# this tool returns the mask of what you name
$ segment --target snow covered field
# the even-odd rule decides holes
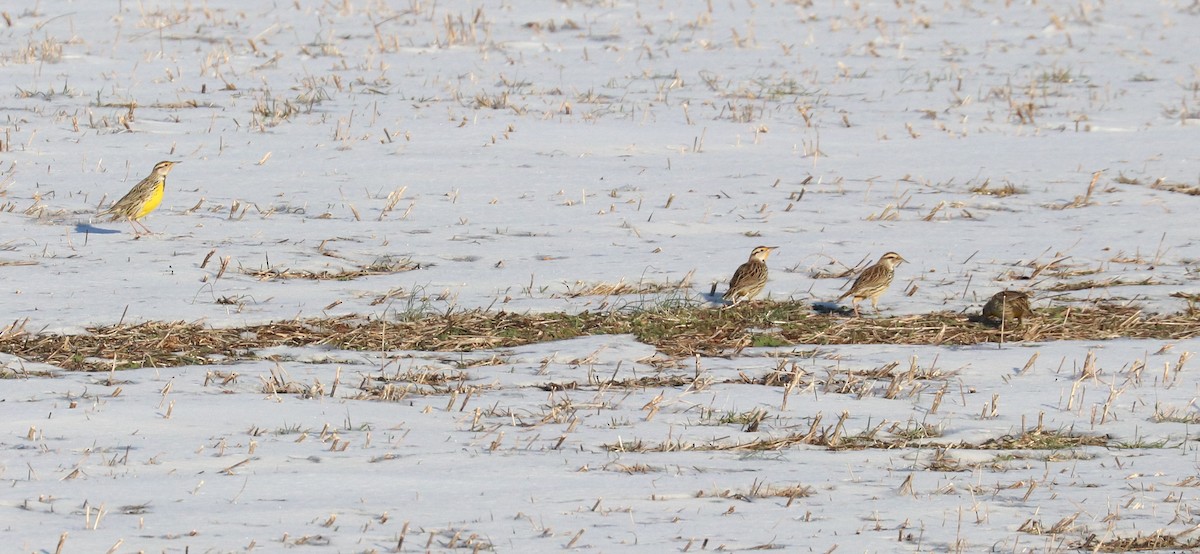
[[[223,328],[326,315],[370,318],[471,309],[517,312],[605,310],[701,296],[728,278],[756,244],[779,246],[764,297],[819,302],[838,297],[851,269],[894,249],[907,259],[881,303],[883,316],[970,312],[1004,287],[1033,291],[1039,307],[1129,303],[1161,314],[1187,311],[1200,282],[1200,149],[1200,11],[1194,2],[840,2],[816,1],[314,2],[210,2],[16,2],[0,8],[0,267],[4,322],[29,333],[79,333],[92,326],[182,320]],[[627,336],[599,336],[474,352],[363,352],[311,347],[262,352],[257,361],[81,374],[7,356],[1,371],[0,541],[21,552],[175,552],[276,551],[299,544],[312,551],[692,551],[770,547],[791,551],[1057,551],[1158,532],[1180,543],[1196,539],[1200,459],[1190,426],[1199,420],[1196,339],[1016,343],[953,347],[882,344],[753,348],[720,356],[673,358]],[[128,224],[93,217],[162,161],[177,160],[162,207],[143,221],[157,233],[135,239]],[[662,293],[583,294],[599,285],[668,288]]]

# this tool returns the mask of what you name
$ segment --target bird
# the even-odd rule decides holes
[[[179,161],[160,161],[154,167],[150,175],[144,178],[125,195],[108,208],[97,215],[111,215],[110,221],[116,221],[123,218],[129,221],[136,235],[141,235],[136,226],[140,226],[148,235],[153,233],[139,220],[157,208],[162,203],[167,175]]]
[[[986,321],[996,319],[1003,321],[1009,319],[1016,319],[1019,324],[1022,319],[1033,315],[1029,294],[1025,292],[1009,290],[1004,290],[992,296],[982,309],[982,319]]]
[[[850,289],[839,297],[835,302],[839,302],[847,297],[852,297],[852,301],[855,317],[859,317],[858,303],[863,299],[867,298],[871,300],[872,308],[878,311],[877,300],[886,290],[893,280],[895,266],[906,260],[895,252],[886,252],[877,263],[864,270],[856,279]]]
[[[729,288],[722,298],[735,304],[741,300],[750,301],[762,291],[768,281],[768,271],[766,260],[772,251],[779,247],[758,246],[752,250],[748,260],[737,268],[730,281]]]

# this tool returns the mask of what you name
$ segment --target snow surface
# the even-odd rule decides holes
[[[971,310],[1002,288],[1033,288],[1041,304],[1105,299],[1172,313],[1188,307],[1171,293],[1198,291],[1197,197],[1152,185],[1197,185],[1200,17],[1194,2],[618,2],[211,2],[15,2],[0,8],[0,261],[6,322],[24,320],[28,331],[71,332],[121,321],[184,320],[225,327],[298,317],[480,308],[526,311],[605,309],[657,298],[573,296],[594,283],[690,283],[689,297],[725,281],[758,243],[782,246],[771,259],[770,297],[818,301],[837,297],[846,279],[821,279],[895,250],[909,260],[880,304],[886,314]],[[649,363],[654,350],[627,337],[597,337],[471,355],[284,351],[281,361],[80,375],[6,358],[3,399],[1,538],[18,551],[68,552],[281,550],[286,545],[347,552],[431,549],[699,551],[772,545],[788,551],[1052,551],[1086,538],[1187,531],[1197,523],[1197,453],[1185,420],[1196,415],[1195,341],[1118,341],[944,348],[885,345],[770,349],[661,367]],[[1020,453],[950,450],[969,471],[928,471],[935,449],[621,452],[625,444],[727,444],[806,431],[819,413],[828,425],[845,412],[850,436],[886,422],[936,426],[940,442],[981,441],[1043,425],[1155,447]],[[774,371],[782,360],[820,377],[895,363],[953,371],[894,399],[883,398],[886,381],[856,393],[813,384],[782,408],[783,388],[737,382]],[[135,240],[128,225],[93,217],[164,159],[178,160],[162,207],[144,221],[158,233]],[[357,400],[373,377],[408,371],[461,371],[473,395],[421,389],[398,401]],[[550,384],[657,374],[695,376],[697,362],[707,387],[548,390]],[[419,264],[413,271],[343,280],[263,279],[260,270],[340,271],[400,260]],[[769,412],[756,433],[720,418],[757,409]],[[791,499],[754,495],[755,489],[810,486],[813,496]],[[283,374],[317,393],[270,392],[266,383]],[[1064,533],[1036,535],[1017,530],[1030,519],[1048,528],[1071,516]],[[972,192],[984,184],[1020,192],[1006,198]],[[1061,292],[1046,289],[1085,280],[1108,285]],[[1090,351],[1101,371],[1095,379],[1080,372]],[[930,400],[942,385],[950,387],[937,411]]]

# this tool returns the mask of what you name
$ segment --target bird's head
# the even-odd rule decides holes
[[[160,161],[154,166],[153,173],[158,175],[165,176],[170,172],[174,165],[182,162],[179,161]]]
[[[891,268],[896,266],[903,262],[907,262],[908,261],[897,253],[893,252],[887,252],[880,258],[879,263]]]
[[[749,259],[763,261],[765,262],[773,250],[780,248],[776,246],[771,247],[767,246],[759,246],[754,248]]]

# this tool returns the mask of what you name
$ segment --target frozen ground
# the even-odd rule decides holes
[[[1002,288],[1032,289],[1041,305],[1109,299],[1177,313],[1197,291],[1198,136],[1200,13],[1194,2],[538,2],[212,2],[20,2],[0,8],[0,263],[5,323],[23,320],[26,331],[75,332],[120,321],[185,320],[229,327],[296,317],[479,308],[525,311],[602,309],[656,298],[575,295],[593,284],[690,283],[681,294],[696,297],[727,277],[757,244],[779,245],[767,291],[772,299],[829,300],[846,281],[826,278],[894,249],[908,260],[882,304],[885,315],[968,310]],[[274,551],[286,545],[349,552],[429,549],[698,551],[772,545],[791,551],[1054,550],[1096,539],[1188,531],[1196,524],[1195,365],[1186,360],[1198,342],[1121,341],[946,348],[871,345],[764,350],[729,358],[666,360],[628,338],[605,337],[470,354],[289,352],[282,362],[77,374],[8,358],[3,398],[1,538],[23,551],[65,551]],[[178,159],[163,206],[145,221],[157,234],[135,240],[127,224],[92,217],[164,159]],[[903,448],[848,450],[792,443],[766,451],[717,447],[807,433],[817,416],[830,432],[844,412],[843,435],[933,433]],[[1044,451],[967,449],[1038,427],[1098,438],[1103,445]],[[784,387],[754,382],[793,362],[807,373],[783,407]],[[891,363],[920,369],[888,393],[890,380],[860,376]],[[346,279],[290,279],[289,274],[408,268]],[[397,399],[374,390],[390,379],[414,388]],[[642,386],[596,384],[648,375],[666,379]],[[433,372],[450,376],[437,387],[419,382]],[[766,411],[757,431],[744,430],[756,410]]]
[[[661,551],[740,550],[767,545],[789,551],[1059,551],[1088,540],[1191,531],[1196,523],[1195,366],[1182,354],[1200,348],[1196,340],[1171,345],[1148,341],[941,349],[890,345],[830,348],[721,359],[653,367],[651,349],[619,336],[466,355],[392,352],[392,359],[353,353],[325,353],[345,363],[292,362],[124,371],[113,374],[70,373],[5,382],[4,539],[24,551],[52,550],[63,532],[70,551],[184,551],[276,550],[303,544],[344,552],[491,548],[509,553],[564,549]],[[1041,449],[996,444],[1039,426],[1048,432],[1095,438],[1098,445]],[[784,405],[784,387],[758,383],[781,368],[803,375]],[[799,442],[816,425],[850,450],[835,450]],[[863,374],[897,362],[897,381]]]

